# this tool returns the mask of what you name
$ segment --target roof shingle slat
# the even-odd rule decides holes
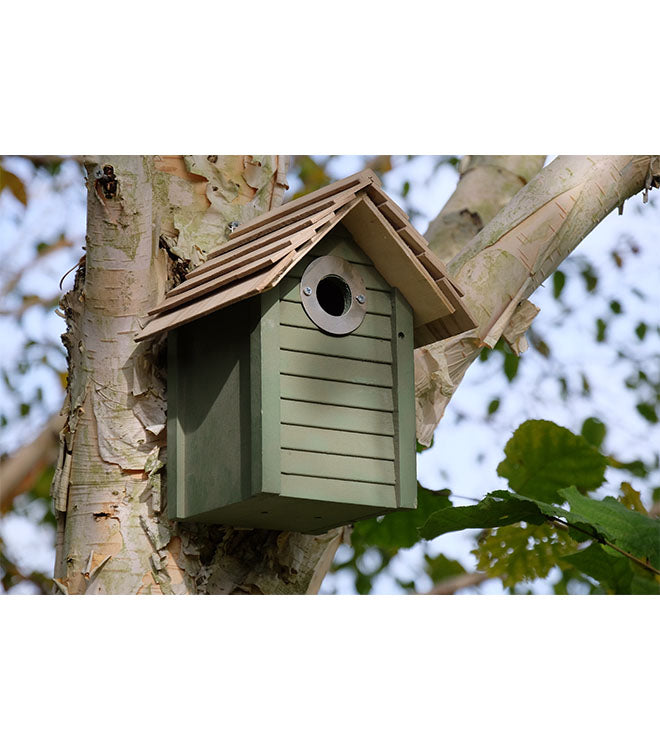
[[[325,187],[288,202],[276,209],[271,210],[240,226],[234,231],[233,236],[239,237],[257,228],[269,223],[276,217],[284,217],[297,210],[319,202],[346,190],[350,190],[354,194],[370,183],[379,180],[371,170],[364,171],[335,182]]]
[[[266,236],[303,219],[310,218],[314,220],[315,215],[327,210],[333,211],[352,200],[356,196],[352,190],[347,190],[315,205],[303,207],[297,211],[281,216],[273,212],[272,221],[251,230],[238,240],[236,244],[230,247],[236,248],[243,244]],[[228,248],[229,243],[211,254],[214,259],[222,254]]]
[[[193,300],[207,295],[234,282],[256,273],[272,266],[290,253],[292,249],[290,243],[286,243],[285,247],[267,255],[257,258],[246,264],[234,268],[200,285],[187,290],[180,294],[170,297],[163,303],[150,312],[157,314],[186,305]]]
[[[390,224],[385,221],[375,205],[365,195],[345,217],[344,223],[360,246],[365,249],[377,242],[382,248],[382,252],[372,254],[372,261],[379,272],[390,285],[398,288],[413,307],[416,326],[452,313],[454,308],[439,289],[424,267]]]
[[[240,234],[207,256],[208,260],[189,274],[185,282],[169,292],[164,302],[152,311],[153,315],[135,339],[140,340],[179,326],[222,308],[263,292],[277,284],[305,254],[341,221],[390,285],[399,288],[413,308],[415,324],[415,347],[470,329],[474,324],[459,298],[459,292],[442,263],[434,257],[424,238],[412,227],[406,214],[381,190],[377,177],[369,171],[360,173],[270,212],[239,228]]]
[[[209,275],[235,258],[239,258],[251,253],[255,250],[262,248],[279,241],[287,241],[300,232],[309,229],[315,229],[336,212],[334,204],[332,207],[278,231],[271,234],[266,234],[258,239],[236,248],[225,254],[219,255],[212,260],[207,260],[195,269],[187,274],[186,283],[197,277]]]
[[[265,270],[255,276],[242,280],[231,286],[222,289],[215,293],[193,302],[189,305],[165,313],[149,321],[143,330],[134,339],[139,341],[154,335],[165,332],[223,308],[229,305],[259,294],[272,286],[272,280],[288,268],[291,260],[290,256],[295,255],[295,251],[292,251],[273,267]]]

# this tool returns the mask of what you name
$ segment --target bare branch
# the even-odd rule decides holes
[[[11,508],[15,497],[28,490],[40,474],[47,466],[55,461],[57,457],[59,441],[59,432],[64,427],[65,418],[58,414],[50,418],[36,439],[27,445],[23,446],[0,463],[0,467],[2,478],[0,489],[0,515],[7,513]]]
[[[82,157],[75,155],[26,155],[22,154],[14,156],[28,160],[38,167],[52,167],[57,166],[63,162],[68,160],[77,162],[78,164],[82,165]]]
[[[479,585],[490,577],[487,574],[478,572],[463,574],[443,580],[426,593],[426,595],[450,595],[454,594],[461,589]]]
[[[73,240],[62,238],[40,250],[38,254],[12,274],[0,292],[0,296],[4,297],[13,291],[24,274],[46,257],[59,250],[65,248],[69,248],[73,246]]]
[[[14,309],[0,309],[0,316],[13,316],[20,318],[26,311],[32,307],[39,305],[49,309],[57,305],[60,299],[59,295],[48,299],[40,297],[36,295],[25,296],[21,306]]]

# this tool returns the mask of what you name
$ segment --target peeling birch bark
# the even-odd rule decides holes
[[[443,262],[447,263],[512,199],[514,195],[536,175],[543,166],[546,156],[467,156],[462,159],[459,169],[460,179],[454,192],[436,218],[430,223],[425,236],[431,248]]]
[[[221,526],[175,523],[167,519],[164,488],[166,391],[164,339],[136,345],[133,339],[142,317],[186,271],[204,260],[205,253],[227,240],[232,222],[241,223],[279,204],[286,188],[287,156],[141,157],[85,157],[88,180],[87,255],[76,276],[74,288],[60,301],[69,325],[64,337],[69,363],[68,414],[61,436],[61,450],[52,490],[58,522],[55,592],[69,594],[316,593],[347,530],[339,528],[317,537],[287,532],[239,531]]]
[[[466,291],[465,302],[478,323],[476,330],[418,350],[415,357],[417,392],[417,430],[420,443],[428,445],[449,401],[470,365],[484,346],[493,347],[501,336],[514,331],[517,318],[529,318],[529,310],[519,307],[604,217],[631,196],[653,184],[660,169],[660,158],[648,156],[585,157],[564,156],[558,158],[536,175],[448,265],[450,272]],[[446,369],[449,379],[442,377],[443,391],[434,387],[434,374]],[[516,340],[525,332],[518,326]]]
[[[266,156],[86,157],[89,187],[87,257],[78,270],[73,288],[60,302],[69,326],[64,338],[69,364],[68,408],[53,489],[58,525],[55,591],[68,594],[127,593],[153,594],[316,593],[340,543],[347,540],[348,529],[339,528],[319,536],[270,531],[242,531],[220,526],[169,522],[165,510],[165,408],[164,339],[136,345],[133,339],[141,317],[191,268],[202,262],[207,252],[227,239],[235,222],[241,223],[280,203],[286,184],[287,158]],[[451,267],[478,319],[478,329],[416,353],[419,436],[429,438],[456,386],[482,346],[493,345],[502,334],[520,346],[532,311],[524,302],[531,292],[610,210],[638,190],[654,185],[659,171],[646,157],[562,157],[540,173],[452,260]],[[514,188],[503,178],[501,191]]]

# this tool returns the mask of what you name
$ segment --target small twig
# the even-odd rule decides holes
[[[48,309],[54,307],[59,302],[60,298],[59,295],[50,299],[46,299],[35,295],[26,298],[21,306],[15,309],[0,309],[0,316],[14,316],[19,318],[29,309],[37,305],[40,305]]]
[[[59,249],[72,247],[74,241],[62,238],[44,248],[33,258],[12,274],[0,293],[0,297],[4,297],[14,290],[24,274],[44,258],[48,256]]]
[[[445,579],[432,588],[426,595],[451,595],[463,588],[478,585],[490,577],[486,573],[478,572],[468,573]]]

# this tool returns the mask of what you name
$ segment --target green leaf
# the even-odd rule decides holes
[[[436,491],[425,488],[418,484],[417,502],[418,506],[416,510],[408,510],[387,515],[379,519],[372,519],[356,522],[354,528],[351,539],[352,547],[359,553],[368,547],[373,546],[381,548],[391,553],[403,548],[408,548],[420,541],[418,527],[423,525],[431,514],[443,508],[452,507],[449,498],[450,490],[446,489]]]
[[[609,593],[620,594],[629,594],[633,576],[633,572],[629,560],[619,554],[609,555],[599,543],[593,543],[584,549],[564,557],[564,562],[575,566],[580,572],[584,573],[599,582]]]
[[[605,341],[606,335],[607,324],[602,318],[598,318],[596,322],[597,327],[596,340],[597,342],[601,343]]]
[[[656,569],[660,569],[660,520],[651,518],[626,508],[614,498],[608,496],[602,500],[597,500],[584,496],[574,486],[558,491],[561,498],[569,503],[570,511],[555,509],[558,515],[565,518],[569,523],[573,522],[589,524],[608,541],[643,561],[647,561]]]
[[[592,445],[597,448],[601,446],[605,437],[607,429],[604,423],[600,420],[591,416],[584,421],[581,430],[581,435]]]
[[[505,447],[505,460],[500,463],[497,470],[499,475],[507,479],[512,490],[526,497],[557,502],[557,490],[573,485],[586,490],[595,489],[603,483],[607,461],[584,437],[575,435],[567,429],[545,420],[528,420],[517,429]]]
[[[463,574],[467,571],[458,561],[447,558],[444,554],[440,554],[435,557],[424,555],[425,562],[424,569],[434,583]]]
[[[639,340],[641,341],[645,338],[648,328],[647,324],[643,322],[640,322],[635,329],[635,332]]]
[[[608,464],[614,468],[626,471],[640,478],[645,478],[649,475],[649,470],[644,463],[644,462],[638,459],[630,462],[622,462],[613,456],[607,456]]]
[[[518,372],[520,360],[518,356],[508,352],[504,352],[504,371],[505,375],[510,383],[515,378]]]
[[[555,299],[559,299],[566,282],[566,276],[562,271],[558,270],[552,275],[553,295]]]
[[[610,308],[613,313],[617,315],[621,314],[622,312],[622,306],[618,300],[611,300],[610,303]]]
[[[416,453],[421,453],[433,447],[433,439],[432,437],[430,444],[426,446],[416,441]]]
[[[636,404],[636,409],[641,416],[649,422],[654,424],[658,423],[659,419],[654,405],[650,403],[642,403],[644,402]]]
[[[545,577],[557,565],[564,566],[563,557],[568,553],[577,549],[577,542],[564,530],[552,528],[547,524],[523,527],[520,523],[491,530],[480,537],[478,547],[473,553],[477,559],[477,569],[493,577],[499,577],[505,586],[512,587],[519,583]]]
[[[581,272],[581,274],[584,280],[586,289],[588,292],[592,292],[596,289],[598,282],[598,277],[595,272],[594,267],[587,263]]]
[[[499,409],[500,405],[500,400],[499,398],[495,398],[489,403],[487,411],[488,415],[492,415]]]
[[[432,539],[445,533],[470,528],[489,528],[508,525],[522,521],[534,524],[544,523],[544,517],[533,502],[504,491],[497,491],[488,495],[478,504],[471,506],[460,506],[443,509],[431,514],[426,522],[420,529],[420,536],[425,539]]]
[[[635,593],[660,594],[660,586],[650,573],[646,574],[634,563],[620,554],[597,543],[593,543],[584,549],[564,557],[564,562],[571,564],[579,570],[597,581],[610,593],[617,594],[630,594]]]

